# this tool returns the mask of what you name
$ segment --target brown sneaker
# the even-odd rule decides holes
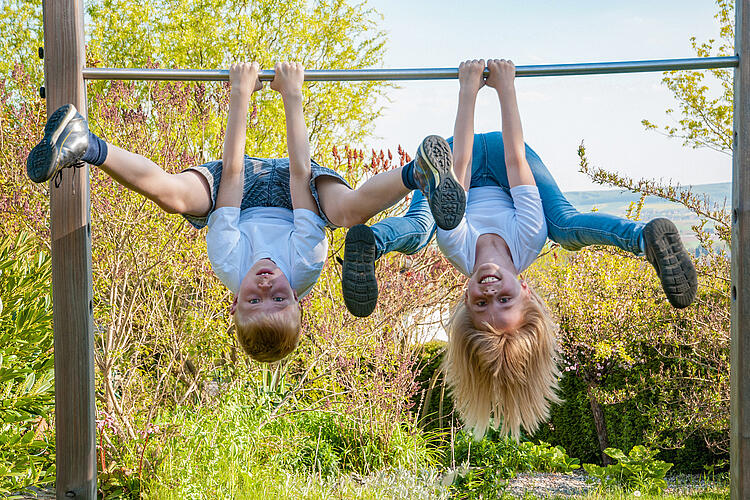
[[[676,227],[671,221],[665,218],[657,218],[647,223],[643,231],[647,259],[654,267],[660,279],[664,291],[670,303],[676,308],[686,308],[693,302],[697,292],[697,274],[693,263],[682,242]]]
[[[466,202],[465,192],[453,173],[452,153],[446,140],[439,136],[432,135],[425,138],[420,145],[414,158],[414,178],[427,198],[433,217],[438,227],[445,230],[453,229],[459,224],[464,215]]]

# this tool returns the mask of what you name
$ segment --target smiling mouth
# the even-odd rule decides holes
[[[267,268],[262,268],[264,269],[260,269],[256,274],[256,276],[269,276],[273,275],[273,271]]]
[[[486,275],[488,276],[483,276],[479,282],[481,284],[485,284],[494,283],[500,281],[500,280],[497,276],[491,275]]]

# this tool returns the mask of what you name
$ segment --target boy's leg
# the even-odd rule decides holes
[[[175,174],[168,173],[152,161],[138,154],[132,153],[115,146],[108,144],[108,154],[106,160],[99,167],[112,178],[127,188],[137,192],[151,200],[168,213],[175,213],[202,216],[206,215],[211,207],[211,198],[208,184],[204,177],[194,171],[187,171]]]
[[[316,187],[320,194],[321,206],[327,217],[334,225],[348,227],[363,223],[381,211],[392,206],[412,190],[419,189],[426,195],[432,213],[438,226],[445,229],[452,229],[461,221],[465,207],[465,193],[453,175],[450,149],[444,139],[437,136],[428,136],[419,147],[414,161],[402,167],[373,176],[355,190],[350,190],[333,177],[323,177],[316,180]]]
[[[370,218],[380,212],[392,206],[411,191],[402,182],[401,173],[402,167],[372,176],[361,186],[353,191],[333,176],[322,176],[315,179],[316,187],[319,194],[321,208],[333,225],[341,227],[349,227],[366,222]]]
[[[45,127],[43,139],[34,147],[27,159],[27,173],[34,182],[43,182],[53,177],[60,169],[74,166],[83,160],[99,167],[118,182],[128,188],[140,193],[156,203],[167,212],[197,215],[206,215],[211,205],[208,183],[196,172],[185,172],[178,174],[169,174],[153,162],[142,156],[128,152],[105,142],[89,132],[87,121],[78,113],[73,105],[68,104],[61,107],[50,116]]]
[[[425,247],[432,237],[436,228],[427,199],[420,191],[415,191],[409,208],[404,216],[387,218],[370,227],[361,224],[353,227],[347,232],[342,277],[342,288],[346,306],[353,315],[361,317],[367,316],[373,311],[377,301],[378,291],[375,273],[375,260],[389,252],[396,251],[406,254],[412,254]]]

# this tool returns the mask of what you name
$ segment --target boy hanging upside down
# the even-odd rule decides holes
[[[405,218],[406,226],[419,228],[417,238],[403,238],[393,220],[384,225],[382,233],[389,250],[412,253],[428,242],[433,224],[428,205],[435,207],[435,221],[440,227],[453,228],[462,219],[466,196],[448,166],[447,170],[434,156],[439,152],[433,138],[426,138],[417,155],[422,171],[414,163],[374,176],[354,191],[339,174],[312,161],[302,107],[303,67],[297,63],[277,63],[271,87],[282,96],[286,120],[288,159],[254,158],[244,155],[248,106],[251,94],[261,89],[258,63],[241,63],[230,66],[230,103],[222,161],[209,162],[172,175],[147,158],[109,144],[89,131],[87,122],[70,103],[59,108],[48,119],[42,139],[27,157],[27,173],[34,182],[46,182],[62,169],[83,162],[94,164],[122,185],[147,197],[168,213],[180,213],[197,228],[208,226],[206,237],[208,257],[215,273],[234,295],[232,309],[239,342],[250,357],[265,363],[283,358],[294,350],[299,340],[301,313],[299,302],[317,282],[327,255],[327,239],[323,228],[352,227],[393,205],[413,189],[422,188],[427,198],[416,192]],[[356,295],[362,287],[356,284],[347,292]]]

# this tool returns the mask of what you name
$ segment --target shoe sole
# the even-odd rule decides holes
[[[697,292],[697,274],[691,259],[684,246],[675,225],[669,219],[659,218],[649,222],[644,229],[643,235],[646,243],[646,255],[648,260],[655,268],[660,279],[664,291],[670,303],[674,308],[684,308],[689,306],[693,301]]]
[[[77,112],[75,108],[72,104],[66,104],[57,109],[49,118],[44,130],[44,135],[42,139],[32,150],[27,158],[27,174],[31,180],[38,183],[49,180],[55,174],[58,169],[56,164],[57,152],[55,147],[60,135],[70,121],[76,116]]]
[[[378,289],[374,266],[376,253],[375,237],[371,228],[365,225],[356,225],[349,229],[346,235],[345,242],[342,276],[342,290],[345,304],[347,308],[354,316],[361,317],[369,316],[373,311],[377,303]]]
[[[437,178],[436,188],[430,193],[426,193],[431,211],[438,227],[445,230],[453,229],[459,224],[464,215],[466,202],[464,190],[453,175],[452,164],[452,154],[448,144],[441,136],[427,136],[420,145],[418,153],[433,179]]]

